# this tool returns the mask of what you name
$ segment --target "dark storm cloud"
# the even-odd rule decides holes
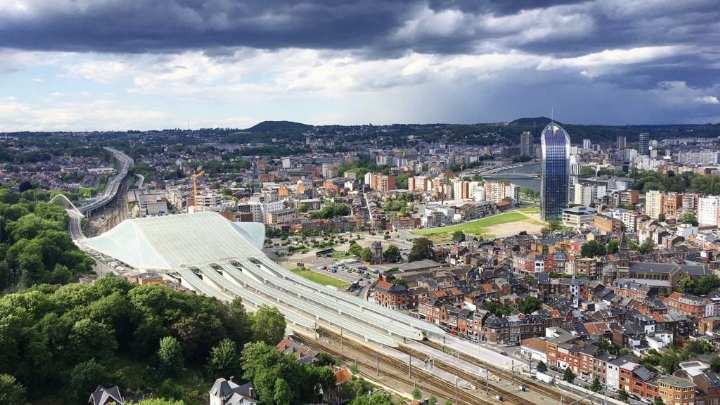
[[[5,13],[0,15],[0,47],[46,50],[114,52],[157,52],[244,46],[269,49],[295,47],[335,49],[358,48],[378,41],[401,23],[414,6],[410,3],[387,0],[339,1],[331,0],[289,1],[267,0],[240,1],[224,0],[134,0],[83,1],[57,0],[48,7],[45,0],[26,0],[35,6],[31,15]]]
[[[505,54],[529,54],[533,60],[551,60],[549,69],[528,65],[521,71],[509,65],[489,81],[458,80],[450,84],[462,87],[448,92],[446,116],[462,121],[476,121],[478,104],[497,117],[513,118],[519,114],[537,115],[550,98],[569,115],[590,122],[619,120],[650,122],[657,116],[674,121],[718,116],[718,104],[697,102],[704,97],[720,97],[720,10],[717,0],[303,0],[15,0],[11,3],[0,0],[0,48],[52,51],[168,54],[198,49],[216,61],[235,60],[239,51],[247,55],[262,49],[305,48],[351,52],[360,59],[388,59],[414,52],[440,55]],[[435,111],[443,110],[434,97],[418,97],[424,106]],[[392,77],[378,87],[390,88],[407,84],[406,79]],[[648,47],[650,56],[644,57],[642,51],[605,55],[606,50],[635,50]],[[480,94],[494,94],[491,100],[467,102]],[[682,85],[658,92],[664,85],[682,81]],[[673,51],[652,53],[660,46]],[[673,100],[689,100],[678,104]]]
[[[437,53],[467,53],[481,43],[489,47],[501,47],[558,54],[580,54],[610,47],[623,47],[684,42],[720,43],[718,24],[720,11],[716,0],[590,2],[566,0],[364,0],[358,1],[334,0],[18,0],[27,10],[0,5],[0,47],[23,49],[110,52],[170,52],[192,49],[209,50],[236,47],[273,49],[292,47],[323,49],[345,49],[382,54],[412,50]],[[450,31],[439,34],[433,31],[441,21],[421,21],[412,29],[431,32],[399,39],[394,35],[425,10],[440,14],[449,10],[462,13],[464,20]],[[547,27],[542,35],[524,36],[523,33],[549,22],[530,18],[494,27],[484,26],[483,19],[489,17],[512,17],[524,12],[549,8],[553,11],[541,18],[557,20],[556,26]],[[591,23],[586,34],[564,35],[565,25]],[[565,15],[577,18],[564,20]]]

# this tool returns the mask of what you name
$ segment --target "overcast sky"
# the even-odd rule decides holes
[[[717,0],[604,0],[580,2],[565,0],[406,0],[0,0],[0,130],[63,130],[246,127],[263,120],[291,120],[314,124],[437,122],[468,123],[504,121],[526,116],[550,115],[553,108],[557,119],[564,122],[622,124],[720,122],[720,6]]]

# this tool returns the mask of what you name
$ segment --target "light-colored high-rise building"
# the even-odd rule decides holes
[[[431,183],[427,176],[413,176],[408,178],[408,190],[411,191],[422,192],[431,190]]]
[[[700,225],[707,226],[718,226],[718,217],[720,206],[720,197],[716,196],[706,196],[698,199],[698,214],[697,218]]]
[[[533,150],[532,135],[530,131],[525,131],[521,134],[520,141],[520,155],[524,156],[533,157]]]
[[[469,182],[459,179],[453,179],[453,196],[456,201],[460,201],[464,200],[469,199]]]
[[[563,209],[568,207],[569,176],[570,138],[566,131],[556,123],[552,122],[543,129],[541,136],[541,155],[542,159],[541,170],[541,215],[543,219],[560,219]]]
[[[574,204],[585,206],[587,207],[591,205],[594,199],[594,187],[591,185],[580,183],[574,184]]]
[[[617,142],[616,146],[618,150],[621,150],[626,148],[626,137],[622,135],[618,135],[617,138]]]
[[[649,216],[654,219],[658,219],[663,212],[664,194],[657,190],[650,190],[645,195],[645,214]]]
[[[338,176],[338,166],[335,164],[327,163],[323,163],[321,167],[321,171],[322,175],[323,178],[328,179],[333,178]]]
[[[720,152],[711,150],[704,150],[706,151],[679,152],[676,159],[678,163],[684,164],[697,165],[714,165],[720,163]]]
[[[592,144],[590,139],[583,139],[583,149],[585,150],[587,150],[591,149]]]
[[[510,198],[517,202],[520,189],[515,185],[507,181],[486,181],[484,187],[485,200],[497,203],[506,198]]]

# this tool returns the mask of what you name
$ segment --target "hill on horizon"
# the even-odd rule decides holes
[[[313,126],[297,122],[283,120],[273,121],[263,121],[251,127],[243,130],[254,133],[267,133],[280,134],[295,133],[305,131],[311,129]]]

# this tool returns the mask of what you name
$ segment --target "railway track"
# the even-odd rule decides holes
[[[482,361],[472,356],[462,356],[463,360],[475,365],[486,369],[500,378],[520,382],[532,391],[554,400],[559,403],[569,400],[567,399],[579,400],[579,398],[575,398],[569,394],[564,395],[556,390],[532,379],[524,377],[488,363]],[[432,348],[454,355],[459,354],[454,350],[436,342],[428,341],[422,342]],[[457,370],[458,375],[464,372],[451,365],[442,362],[442,366]],[[592,403],[587,401],[581,401],[577,403]],[[512,395],[517,396],[516,394],[510,393]],[[451,372],[456,373],[453,369]],[[525,402],[531,404],[533,402]]]
[[[417,386],[427,395],[432,395],[440,399],[449,400],[458,405],[496,405],[497,401],[480,397],[485,393],[477,389],[470,391],[456,386],[435,376],[424,369],[414,366],[408,371],[408,364],[397,359],[388,357],[368,347],[345,338],[340,345],[340,336],[331,331],[322,329],[318,332],[322,336],[319,340],[303,334],[297,334],[298,339],[313,349],[326,352],[341,359],[347,363],[355,363],[358,367],[360,374],[369,379],[384,378],[390,384],[397,382],[407,387],[413,387]],[[331,340],[333,344],[324,343],[322,338],[327,338]],[[342,345],[342,350],[337,347]]]
[[[442,360],[433,358],[432,361],[436,367],[456,375],[474,384],[489,393],[500,396],[506,401],[513,404],[522,405],[532,405],[536,403],[516,394],[511,391],[490,383],[488,380],[481,375],[480,376],[472,374]],[[427,361],[431,359],[428,355],[419,352],[407,346],[401,346],[399,350],[420,359]]]

